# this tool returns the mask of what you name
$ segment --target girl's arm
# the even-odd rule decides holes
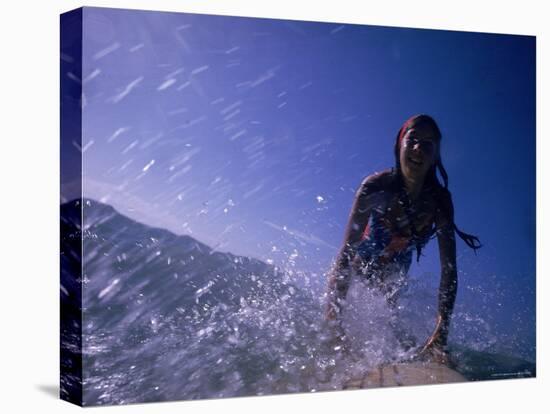
[[[454,209],[450,193],[446,189],[438,203],[435,219],[440,256],[441,270],[441,278],[439,290],[438,314],[436,327],[432,335],[428,340],[422,352],[431,351],[435,350],[444,352],[447,345],[447,340],[451,316],[453,311],[458,285],[456,262],[456,247],[454,231]]]
[[[345,231],[343,245],[338,254],[333,268],[329,275],[327,319],[335,319],[341,310],[342,303],[346,296],[349,286],[351,273],[350,264],[355,255],[357,245],[361,240],[362,234],[367,224],[373,205],[372,199],[374,194],[378,189],[379,173],[365,178],[356,192],[355,196]]]

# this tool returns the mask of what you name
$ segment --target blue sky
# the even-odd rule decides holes
[[[354,191],[364,176],[392,166],[394,137],[404,120],[415,113],[428,113],[436,119],[443,133],[442,155],[455,205],[455,219],[461,230],[478,235],[484,246],[475,256],[460,239],[457,244],[461,289],[457,300],[474,305],[477,297],[468,293],[478,288],[488,295],[498,287],[498,299],[486,306],[494,312],[494,324],[504,326],[519,315],[523,315],[514,325],[534,348],[535,268],[535,37],[198,15],[86,8],[84,14],[83,119],[84,195],[107,202],[136,220],[194,237],[221,250],[253,256],[319,275],[319,286],[341,242]],[[411,273],[439,275],[437,247],[432,241],[419,265],[412,266]]]

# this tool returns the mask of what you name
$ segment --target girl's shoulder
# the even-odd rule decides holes
[[[380,172],[376,172],[365,177],[363,179],[360,186],[360,191],[367,194],[391,189],[395,183],[395,176],[393,167]]]

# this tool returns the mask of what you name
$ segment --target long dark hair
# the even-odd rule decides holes
[[[430,185],[439,188],[443,188],[448,191],[448,176],[442,162],[440,151],[440,144],[442,137],[441,132],[436,122],[431,116],[424,114],[420,114],[411,117],[402,125],[397,135],[394,148],[394,153],[396,166],[395,170],[402,182],[402,174],[400,160],[400,150],[402,141],[407,131],[416,126],[423,124],[429,126],[435,134],[435,138],[437,142],[437,152],[435,165],[431,166],[426,175],[425,181],[425,185]],[[476,252],[482,245],[477,237],[460,231],[453,221],[454,229],[461,239],[471,248]],[[419,259],[421,247],[417,245],[417,260]],[[437,176],[437,170],[443,181],[442,185]]]

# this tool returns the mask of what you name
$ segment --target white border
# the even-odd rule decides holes
[[[80,2],[59,0],[55,2],[6,3],[2,11],[1,38],[2,70],[2,146],[0,168],[2,196],[0,219],[2,223],[1,244],[1,311],[2,331],[1,350],[2,412],[34,411],[62,413],[78,409],[55,398],[51,394],[58,381],[58,287],[59,125],[59,84],[58,79],[59,13],[82,6]],[[542,390],[549,389],[546,376],[548,359],[543,350],[548,345],[544,326],[548,309],[543,300],[549,293],[543,276],[549,274],[549,255],[542,255],[550,246],[546,231],[550,231],[548,221],[542,213],[549,210],[547,194],[542,185],[548,178],[548,165],[542,157],[550,154],[542,136],[548,136],[548,122],[544,120],[544,98],[548,96],[547,80],[548,30],[542,1],[525,0],[521,2],[491,1],[355,1],[348,0],[307,2],[272,0],[178,1],[158,0],[89,1],[85,5],[127,8],[352,23],[537,35],[537,131],[538,141],[537,156],[538,320],[538,378],[529,380],[509,380],[459,385],[431,386],[304,395],[294,395],[137,405],[114,408],[119,412],[240,412],[278,412],[291,409],[306,410],[310,412],[376,412],[383,411],[464,413],[467,409],[479,412],[531,412],[548,400]]]

